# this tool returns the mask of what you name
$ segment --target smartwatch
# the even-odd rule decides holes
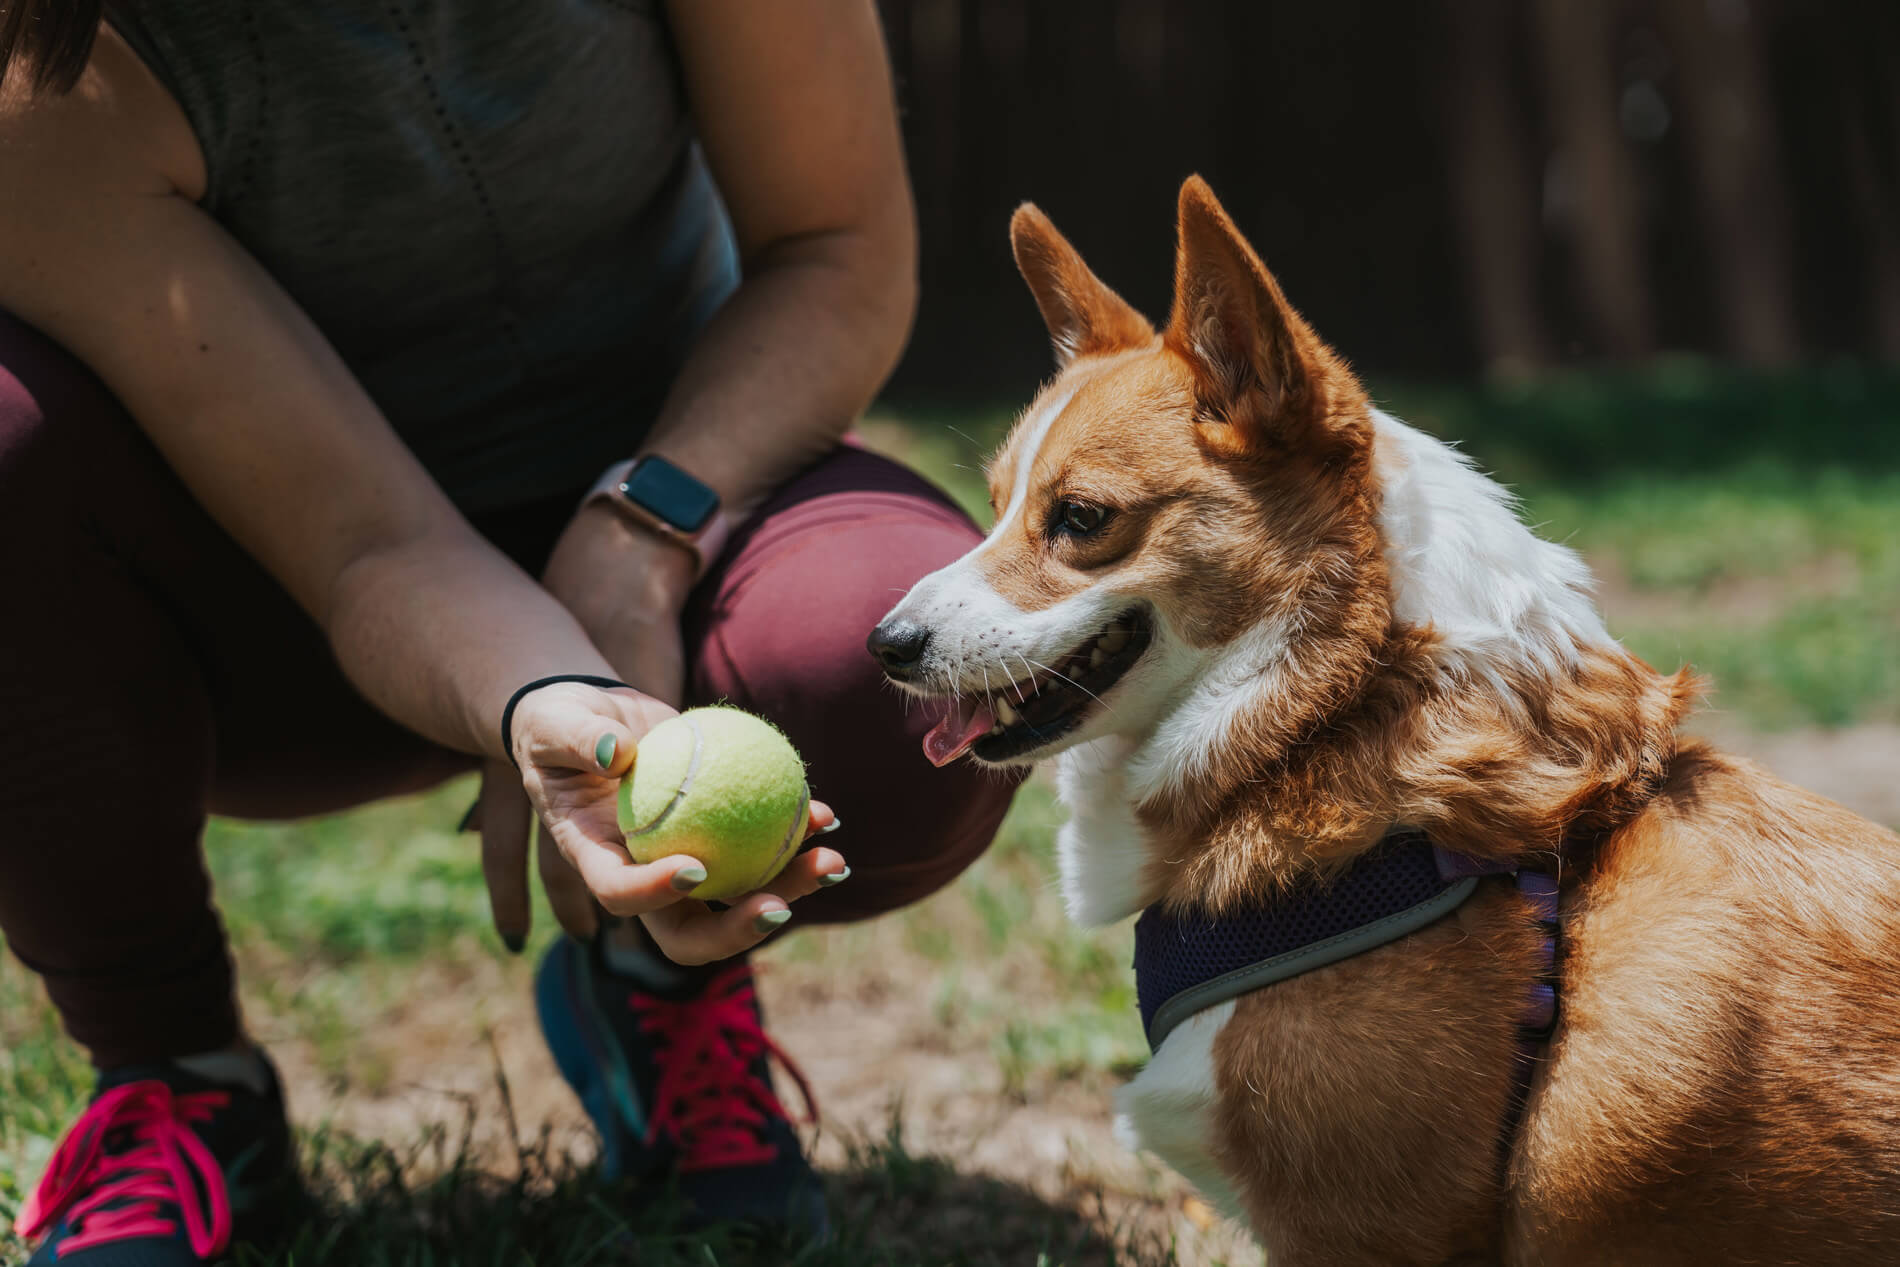
[[[610,466],[581,502],[584,507],[605,500],[637,525],[689,551],[696,560],[695,579],[702,578],[724,545],[729,529],[716,491],[663,457],[649,454]]]

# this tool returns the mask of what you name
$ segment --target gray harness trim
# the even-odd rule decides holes
[[[1478,877],[1470,875],[1423,902],[1359,927],[1224,974],[1172,995],[1156,1009],[1149,1028],[1150,1050],[1158,1050],[1172,1029],[1195,1013],[1241,995],[1357,955],[1403,937],[1439,919],[1459,907],[1477,889]]]

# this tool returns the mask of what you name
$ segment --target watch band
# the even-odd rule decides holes
[[[626,485],[630,474],[642,457],[618,462],[606,469],[584,497],[582,507],[605,500],[630,521],[659,537],[688,551],[695,560],[694,584],[704,578],[723,549],[730,535],[730,522],[723,508],[719,506],[696,532],[685,531],[629,496]]]

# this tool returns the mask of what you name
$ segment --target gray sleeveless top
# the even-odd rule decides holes
[[[462,508],[477,511],[577,489],[636,447],[693,337],[738,282],[732,233],[692,134],[670,37],[653,0],[119,0],[108,3],[108,19],[181,102],[210,168],[204,208],[262,263],[327,336],[412,450]]]

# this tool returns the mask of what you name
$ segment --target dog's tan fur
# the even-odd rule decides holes
[[[1290,664],[1188,783],[1135,808],[1156,841],[1145,874],[1150,900],[1214,910],[1261,898],[1307,872],[1343,866],[1396,822],[1425,828],[1445,846],[1482,857],[1561,864],[1566,925],[1562,1026],[1538,1079],[1500,1190],[1498,1145],[1511,1078],[1516,1010],[1537,973],[1538,939],[1514,893],[1490,887],[1448,920],[1381,949],[1244,997],[1213,1047],[1219,1106],[1213,1150],[1275,1267],[1333,1263],[1888,1263],[1900,1261],[1900,839],[1838,807],[1676,736],[1698,684],[1685,672],[1665,677],[1613,645],[1568,648],[1557,669],[1503,666],[1496,682],[1445,670],[1433,631],[1396,620],[1378,526],[1380,499],[1366,397],[1348,368],[1301,319],[1205,186],[1194,179],[1182,191],[1175,311],[1160,335],[1096,279],[1040,212],[1025,207],[1012,226],[1018,260],[1068,365],[1072,404],[1033,454],[1004,450],[991,477],[1008,490],[1023,460],[1047,465],[1028,482],[1045,502],[1073,495],[1119,507],[1114,527],[1088,543],[1004,542],[984,558],[988,581],[1026,611],[1063,599],[1105,566],[1127,569],[1198,645],[1216,645],[1263,618],[1297,617]],[[1047,520],[1042,504],[1021,515],[1025,535]]]

